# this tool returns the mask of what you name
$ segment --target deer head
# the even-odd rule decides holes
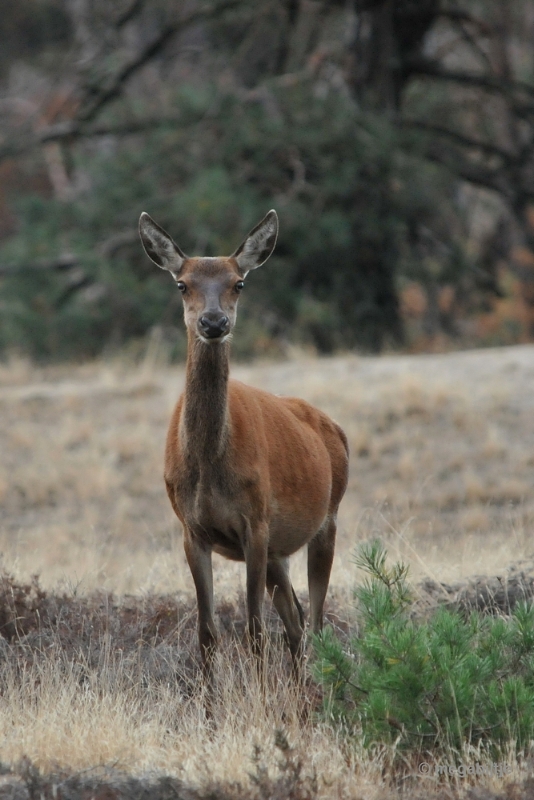
[[[271,210],[257,226],[251,230],[247,237],[230,257],[187,257],[166,231],[162,228],[146,213],[141,214],[139,228],[142,244],[148,256],[157,266],[170,272],[183,296],[185,322],[189,332],[207,344],[224,342],[233,330],[236,320],[237,304],[247,273],[265,263],[275,247],[278,230],[278,219],[275,211]]]

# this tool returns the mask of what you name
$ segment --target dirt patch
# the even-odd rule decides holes
[[[428,579],[422,582],[418,588],[422,603],[426,605],[444,604],[450,608],[468,613],[474,610],[485,613],[510,615],[519,603],[531,603],[534,599],[534,563],[529,560],[510,566],[497,576],[475,576],[465,581],[449,584]]]
[[[301,761],[287,752],[280,764],[278,776],[271,778],[264,773],[259,762],[251,785],[246,786],[236,783],[227,785],[216,783],[197,789],[174,777],[136,778],[111,770],[94,770],[92,774],[79,775],[59,772],[54,774],[42,775],[30,761],[22,761],[14,770],[6,769],[0,776],[0,800],[101,800],[313,800],[317,797],[316,778],[303,774]]]
[[[93,775],[74,775],[60,772],[44,776],[28,761],[23,762],[14,770],[0,771],[0,800],[111,800],[314,800],[318,797],[316,776],[302,774],[302,764],[294,755],[285,753],[279,764],[279,776],[271,778],[262,769],[261,762],[257,766],[257,772],[252,774],[252,785],[245,786],[238,783],[227,785],[216,783],[198,790],[175,778],[167,777],[138,779],[110,770],[95,770]],[[503,791],[493,791],[486,789],[451,789],[421,792],[404,788],[377,795],[375,800],[394,800],[408,797],[412,800],[487,800],[530,800],[534,795],[534,779],[528,778],[521,782],[512,783]],[[361,795],[344,796],[349,800],[359,800]]]

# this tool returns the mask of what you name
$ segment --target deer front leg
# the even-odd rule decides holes
[[[267,525],[262,523],[253,531],[247,520],[244,547],[247,577],[246,582],[248,629],[253,652],[260,660],[263,652],[262,608],[266,585],[267,563],[268,529]]]
[[[199,642],[204,674],[211,684],[213,676],[213,660],[217,645],[217,633],[213,617],[214,611],[213,594],[212,549],[196,539],[188,529],[184,529],[184,547],[189,567],[191,571],[196,590],[198,614],[198,628]]]
[[[293,662],[293,668],[295,676],[300,677],[302,673],[302,666],[304,651],[303,645],[304,629],[304,618],[302,609],[291,584],[289,576],[289,560],[285,558],[278,560],[271,560],[267,566],[267,589],[272,598],[273,603],[283,622]]]

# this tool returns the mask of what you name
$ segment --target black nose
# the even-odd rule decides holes
[[[199,320],[199,326],[203,335],[207,338],[219,338],[228,331],[229,321],[227,316],[212,315],[208,313],[202,316]]]

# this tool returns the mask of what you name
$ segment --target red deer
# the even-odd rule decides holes
[[[303,651],[304,615],[289,578],[289,556],[307,544],[311,629],[319,633],[323,623],[323,609],[334,553],[337,511],[347,484],[348,451],[345,433],[325,414],[301,399],[276,396],[229,378],[229,340],[236,321],[237,303],[248,272],[261,266],[273,252],[278,232],[278,217],[272,209],[230,257],[187,257],[169,235],[144,212],[140,218],[140,235],[146,253],[157,266],[170,272],[183,296],[188,342],[185,390],[176,405],[167,435],[164,478],[172,507],[183,526],[185,551],[196,589],[200,651],[206,676],[212,678],[212,662],[217,642],[213,597],[212,552],[246,564],[246,593],[248,629],[254,653],[262,655],[262,605],[266,587],[284,625],[295,668],[298,673]]]

